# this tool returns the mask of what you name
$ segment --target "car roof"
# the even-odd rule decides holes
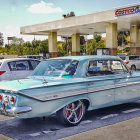
[[[72,59],[80,61],[82,60],[95,59],[119,59],[121,58],[117,56],[103,55],[90,55],[88,56],[68,56],[62,57],[52,58],[55,59]]]
[[[25,60],[31,60],[35,61],[33,60],[41,61],[37,59],[27,58],[11,58],[9,59],[4,59],[0,60],[0,62],[8,62],[12,61]]]

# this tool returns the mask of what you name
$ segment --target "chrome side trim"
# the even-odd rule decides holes
[[[65,92],[58,92],[47,95],[43,95],[35,96],[35,98],[36,98],[43,101],[51,100],[55,99],[68,97],[71,96],[83,94],[88,93],[87,89],[83,89],[79,90],[65,91],[67,92],[63,91]]]
[[[127,84],[126,83],[122,83],[120,84],[115,84],[115,87],[118,88],[127,86]]]
[[[104,90],[113,89],[116,87],[114,85],[110,85],[108,86],[104,86],[98,87],[88,88],[88,92],[95,92]]]
[[[85,94],[93,92],[95,92],[109,89],[113,89],[116,87],[113,85],[108,85],[110,86],[106,86],[98,87],[90,88],[87,90],[88,89],[76,90],[64,92],[58,92],[51,94],[53,95],[47,95],[37,96],[34,98],[36,98],[43,101],[54,100],[54,99],[63,98],[76,95]]]
[[[58,92],[54,93],[51,95],[45,95],[39,96],[35,96],[36,99],[43,101],[53,100],[56,99],[63,98],[76,95],[85,94],[95,92],[106,90],[118,88],[130,86],[131,85],[140,84],[140,82],[135,82],[131,83],[127,83],[129,84],[125,83],[112,85],[97,87],[89,88],[87,89],[77,90],[62,92]]]
[[[136,82],[127,83],[127,86],[136,85],[136,84],[140,84],[140,81]]]

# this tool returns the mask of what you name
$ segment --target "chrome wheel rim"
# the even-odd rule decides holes
[[[84,107],[83,102],[79,100],[80,101],[77,101],[67,105],[65,108],[65,114],[67,121],[71,123],[71,124],[75,124],[81,121],[82,118],[84,114]]]

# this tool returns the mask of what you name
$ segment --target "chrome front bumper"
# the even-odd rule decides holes
[[[16,116],[20,114],[26,113],[32,111],[32,108],[27,106],[21,107],[14,107],[10,108],[6,107],[6,109],[4,106],[0,105],[0,114],[2,114],[12,116]]]

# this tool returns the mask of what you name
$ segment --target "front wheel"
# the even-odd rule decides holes
[[[74,126],[79,124],[84,116],[86,108],[84,104],[81,100],[77,100],[79,101],[76,101],[65,106],[64,108],[57,112],[57,116],[60,121],[65,125]]]

